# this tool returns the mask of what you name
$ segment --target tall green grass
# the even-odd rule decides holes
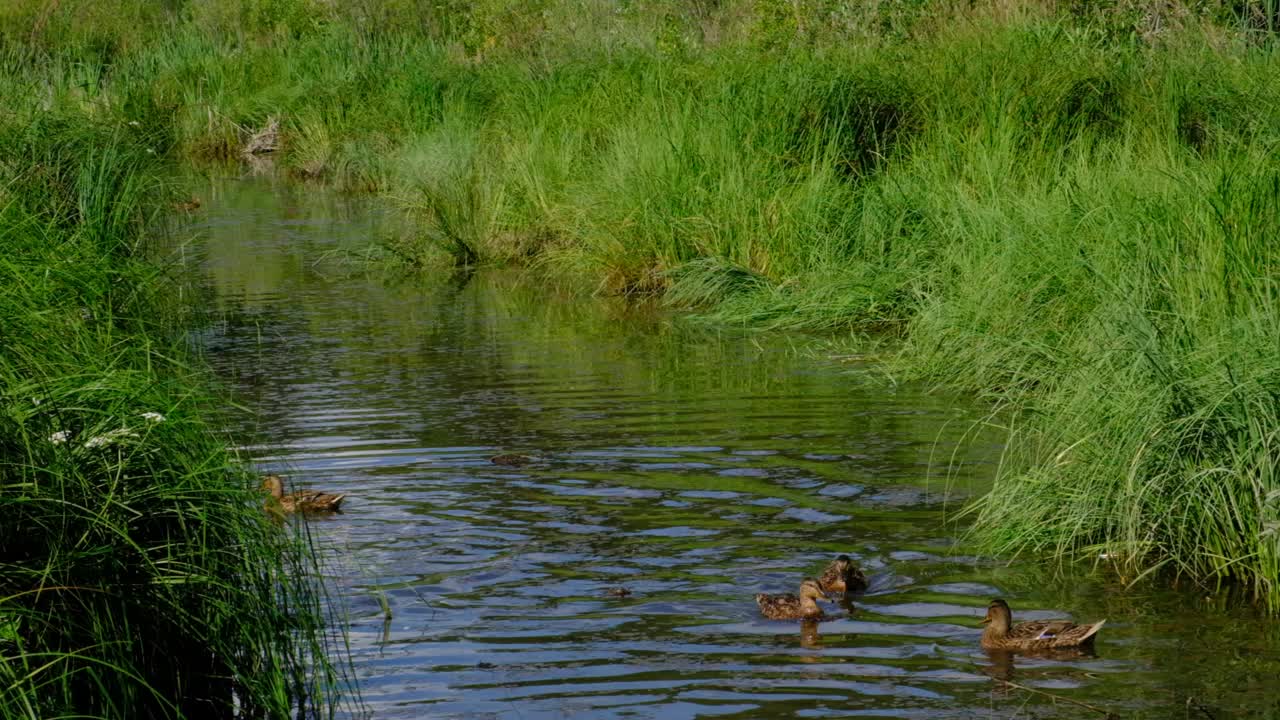
[[[326,611],[307,537],[267,521],[257,483],[211,420],[207,377],[189,363],[182,332],[189,319],[172,306],[171,283],[151,257],[152,216],[167,193],[154,149],[133,125],[97,118],[79,102],[46,103],[54,86],[25,85],[3,77],[6,105],[0,120],[0,493],[0,715],[9,718],[91,717],[198,718],[318,716],[331,710],[340,680],[327,646]]]
[[[888,333],[902,342],[895,369],[903,375],[972,389],[1011,409],[1010,450],[993,492],[975,506],[975,538],[993,551],[1117,562],[1125,575],[1163,571],[1206,584],[1241,584],[1272,609],[1279,609],[1280,489],[1275,473],[1279,329],[1275,309],[1280,112],[1274,2],[1135,3],[1125,2],[857,3],[829,0],[679,3],[548,0],[523,4],[371,0],[350,4],[226,0],[166,15],[164,34],[103,27],[110,42],[50,31],[28,42],[32,58],[14,72],[66,89],[58,100],[134,124],[156,151],[190,159],[234,156],[250,131],[274,116],[284,117],[285,147],[276,162],[299,177],[383,193],[421,219],[420,235],[385,244],[392,263],[516,264],[605,293],[661,295],[667,303],[723,322]]]

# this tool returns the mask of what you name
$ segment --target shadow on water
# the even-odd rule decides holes
[[[390,219],[353,201],[273,181],[212,181],[188,260],[218,321],[200,339],[217,370],[256,415],[238,427],[262,469],[290,473],[310,486],[351,494],[344,514],[314,522],[314,531],[333,554],[333,580],[349,610],[356,669],[375,717],[735,717],[1082,717],[1093,711],[1058,697],[1132,717],[1280,717],[1278,625],[1191,593],[1123,588],[1099,576],[1055,578],[982,562],[954,551],[942,521],[962,500],[986,489],[999,455],[999,436],[974,430],[981,411],[954,397],[872,382],[867,369],[839,365],[807,351],[809,338],[696,329],[656,312],[606,300],[565,299],[525,281],[493,273],[401,283],[336,271],[321,258],[389,231]],[[1095,656],[992,657],[978,648],[979,620],[995,595],[1009,597],[1017,618],[1109,618]],[[753,593],[790,591],[838,552],[853,555],[869,573],[871,588],[819,626],[767,621],[757,616]],[[530,462],[493,463],[500,453],[528,454]]]

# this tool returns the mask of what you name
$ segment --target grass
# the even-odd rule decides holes
[[[2,80],[7,101],[0,126],[0,339],[0,568],[0,715],[9,718],[88,717],[190,718],[319,716],[330,711],[340,680],[329,652],[322,592],[306,536],[267,521],[255,477],[228,449],[231,441],[213,425],[207,409],[218,404],[202,371],[190,363],[181,332],[193,319],[172,308],[171,283],[150,259],[152,218],[168,195],[154,148],[136,128],[106,121],[85,108],[83,96],[44,108],[41,95],[50,88],[21,83],[11,73]]]
[[[993,492],[975,506],[974,539],[994,553],[1067,559],[1109,557],[1129,576],[1161,571],[1200,583],[1241,585],[1272,610],[1280,609],[1280,482],[1275,473],[1280,344],[1275,303],[1280,217],[1280,87],[1274,3],[995,3],[699,2],[418,3],[411,0],[333,4],[223,1],[162,16],[163,34],[104,22],[91,40],[71,11],[50,19],[10,74],[52,87],[58,104],[85,108],[133,131],[159,153],[193,161],[234,155],[250,130],[283,117],[285,148],[277,162],[297,176],[386,195],[420,218],[421,235],[385,244],[387,261],[411,266],[505,264],[604,293],[658,295],[671,305],[723,322],[892,334],[902,342],[895,373],[973,390],[1010,409],[1010,449]]]

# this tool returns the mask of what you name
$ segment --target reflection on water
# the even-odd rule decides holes
[[[998,435],[975,432],[976,409],[953,397],[872,383],[863,368],[840,365],[808,351],[806,338],[697,330],[652,312],[603,300],[574,300],[492,273],[400,283],[339,273],[324,257],[394,230],[379,215],[309,188],[218,180],[207,189],[193,264],[220,322],[201,338],[213,364],[257,415],[240,429],[262,468],[291,475],[311,486],[351,494],[344,514],[314,521],[351,620],[351,641],[365,699],[379,718],[742,717],[1081,717],[1082,708],[1054,700],[1055,694],[1135,717],[1183,717],[1192,698],[1218,717],[1279,715],[1275,685],[1277,625],[1203,603],[1200,595],[1126,590],[1096,578],[1047,579],[1042,573],[998,567],[954,552],[943,516],[988,482],[999,456]],[[991,657],[979,649],[979,620],[995,595],[1008,596],[1019,619],[1109,617],[1095,656]],[[871,589],[821,625],[762,620],[752,599],[755,592],[790,592],[838,553],[853,555],[869,573]],[[499,453],[530,454],[529,463],[494,464]]]

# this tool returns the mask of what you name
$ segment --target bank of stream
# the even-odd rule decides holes
[[[199,238],[184,254],[217,321],[199,338],[209,360],[249,410],[235,428],[262,471],[280,471],[304,486],[349,493],[345,513],[311,523],[349,623],[354,669],[374,717],[896,717],[1088,717],[1092,710],[1054,700],[1058,695],[1127,717],[1280,717],[1280,624],[1203,594],[1125,584],[1106,573],[1060,576],[971,557],[954,541],[961,528],[946,522],[966,500],[990,488],[1004,435],[981,423],[985,410],[968,399],[884,382],[874,368],[829,359],[813,337],[706,329],[646,308],[605,300],[565,299],[513,277],[490,273],[398,282],[345,270],[324,259],[390,231],[393,220],[362,201],[262,178],[216,179],[199,192],[205,207],[188,228]],[[1008,598],[1019,617],[1109,618],[1094,657],[998,659],[980,651],[978,621],[992,596]],[[838,553],[849,553],[867,569],[872,585],[850,615],[820,625],[816,634],[757,616],[753,593],[788,591]],[[520,467],[494,465],[489,457],[502,452],[528,453],[535,461]]]

